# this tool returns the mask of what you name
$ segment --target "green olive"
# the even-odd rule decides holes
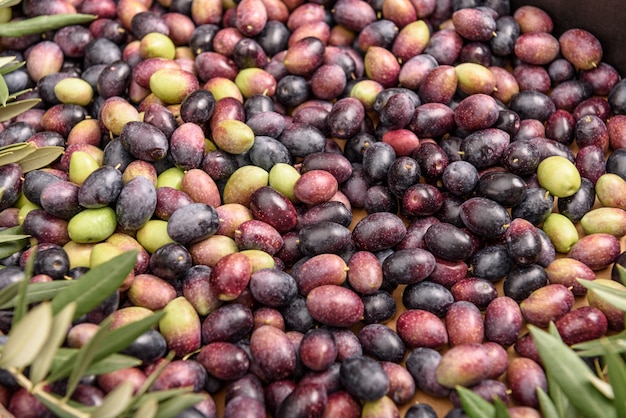
[[[558,213],[551,213],[546,219],[543,224],[542,229],[550,239],[554,246],[556,251],[560,253],[568,253],[575,243],[578,241],[579,237],[576,227],[567,217]]]
[[[117,227],[116,215],[114,210],[108,206],[98,208],[90,208],[82,211],[70,219],[68,223],[68,232],[70,239],[78,243],[96,243],[104,240],[114,233]]]
[[[548,157],[541,161],[537,169],[537,177],[540,185],[556,197],[568,197],[577,192],[581,184],[581,177],[575,165],[569,160],[562,156],[555,155]]]

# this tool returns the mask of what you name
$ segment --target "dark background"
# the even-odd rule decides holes
[[[578,28],[584,29],[594,34],[602,43],[604,52],[603,61],[616,67],[622,75],[626,74],[626,0],[531,0],[524,1],[511,0],[512,11],[522,5],[533,5],[541,8],[548,12],[552,18],[555,26],[553,34],[557,37],[567,29]]]

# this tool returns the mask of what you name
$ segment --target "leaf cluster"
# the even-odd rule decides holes
[[[13,322],[4,344],[0,348],[0,367],[10,372],[19,384],[29,391],[59,417],[77,418],[130,417],[165,417],[172,416],[204,399],[204,395],[192,393],[190,388],[150,392],[150,386],[158,375],[158,371],[151,376],[136,394],[131,383],[126,382],[107,394],[102,404],[96,407],[85,406],[72,401],[71,397],[83,377],[90,375],[97,375],[140,365],[141,360],[119,353],[142,334],[157,325],[164,313],[160,310],[147,317],[118,328],[110,328],[111,318],[104,319],[95,335],[82,347],[78,349],[63,347],[67,332],[73,322],[96,307],[116,291],[133,268],[136,261],[137,251],[129,251],[90,270],[79,279],[44,283],[29,283],[28,279],[32,270],[32,256],[26,266],[24,279],[0,290],[0,310],[13,309]],[[45,389],[52,383],[63,379],[67,381],[66,392],[61,395],[51,393]]]
[[[613,418],[626,417],[626,363],[622,354],[626,351],[626,331],[613,335],[569,346],[562,341],[554,323],[551,323],[547,331],[533,326],[528,327],[538,351],[545,370],[548,384],[548,394],[538,387],[541,414],[546,418]],[[463,407],[468,416],[472,418],[505,418],[509,416],[505,407],[499,399],[490,403],[467,388],[457,387]],[[579,283],[589,289],[593,289],[599,297],[626,313],[626,291],[620,290],[587,280],[578,279]],[[621,281],[626,285],[626,269],[618,265]],[[592,367],[584,359],[591,359]]]

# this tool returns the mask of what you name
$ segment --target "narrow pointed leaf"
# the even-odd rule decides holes
[[[189,387],[182,387],[178,388],[161,390],[146,393],[141,396],[136,396],[134,400],[134,405],[130,406],[133,408],[141,408],[147,402],[154,400],[158,403],[160,403],[175,397],[179,397],[188,394],[192,393],[192,389]]]
[[[28,239],[20,239],[20,240],[2,243],[0,243],[0,258],[5,258],[23,249],[28,245],[29,241]]]
[[[12,60],[8,62],[12,64],[10,65],[3,65],[0,69],[0,74],[3,75],[7,74],[16,70],[22,67],[26,64],[26,61],[24,61],[18,62]],[[12,93],[9,97],[13,97],[16,93]]]
[[[1,74],[0,77],[0,105],[5,106],[9,97],[9,90],[5,80],[3,76]]]
[[[159,363],[155,369],[146,379],[142,385],[136,393],[139,397],[143,395],[148,392],[154,382],[159,376],[165,368],[171,361],[175,355],[171,350],[166,357]]]
[[[109,327],[111,319],[107,317],[100,325],[98,330],[89,340],[85,345],[80,348],[77,355],[68,379],[67,387],[65,395],[66,399],[70,398],[77,386],[81,378],[87,374],[86,372],[90,365],[95,361],[100,345],[104,341],[109,337]]]
[[[3,67],[8,64],[16,60],[16,56],[12,55],[14,56],[6,56],[0,57],[0,69],[5,69],[1,67]],[[0,8],[4,8],[3,7],[0,1]]]
[[[626,366],[623,359],[618,352],[615,351],[608,345],[606,354],[604,357],[608,374],[608,378],[614,393],[614,406],[618,417],[622,417],[626,416]]]
[[[136,261],[137,251],[133,250],[120,255],[90,270],[79,279],[71,282],[71,285],[52,300],[52,308],[54,313],[58,312],[69,303],[73,301],[77,303],[74,319],[90,311],[96,307],[104,300],[116,291],[133,268]]]
[[[618,272],[619,277],[623,285],[624,284],[626,287],[626,268],[623,266],[619,264],[615,264],[616,267]]]
[[[542,388],[538,387],[537,392],[540,408],[541,413],[544,418],[562,418],[552,400]]]
[[[10,94],[9,96],[9,100],[14,100],[18,98],[20,96],[33,90],[32,88],[28,88],[26,89],[20,90]],[[16,65],[15,67],[18,68],[20,67]]]
[[[617,289],[589,280],[578,279],[578,282],[588,289],[593,289],[600,298],[624,312],[626,312],[626,290]]]
[[[495,407],[489,402],[469,389],[461,386],[455,388],[459,396],[462,406],[466,414],[471,418],[480,418],[495,417]]]
[[[158,402],[155,398],[150,398],[139,408],[136,411],[133,416],[135,418],[154,418],[156,415],[159,408]]]
[[[31,142],[24,143],[20,143],[24,145],[17,147],[12,147],[9,149],[4,149],[4,148],[0,150],[0,165],[3,165],[11,163],[18,163],[36,150],[36,146]],[[2,108],[0,106],[0,111]]]
[[[552,335],[534,326],[528,326],[546,370],[562,389],[574,407],[583,415],[587,417],[602,417],[611,418],[616,416],[611,402],[596,389],[591,381],[594,376],[588,368],[575,352]]]
[[[159,404],[159,409],[156,418],[170,418],[177,415],[182,411],[195,405],[204,400],[207,395],[191,393],[180,396],[171,398]]]
[[[24,268],[24,275],[23,279],[19,283],[18,292],[16,296],[16,305],[13,311],[12,326],[15,326],[22,318],[26,312],[28,304],[26,302],[25,298],[26,290],[29,284],[30,277],[32,277],[33,270],[34,266],[34,258],[35,252],[32,252],[26,261],[26,264]]]
[[[91,364],[87,371],[87,375],[99,375],[130,367],[135,367],[141,365],[141,361],[137,358],[121,354],[112,354],[100,360]],[[52,373],[55,373],[70,357],[75,358],[78,352],[78,349],[74,349],[61,347],[56,351],[52,368]],[[51,382],[58,379],[47,378],[47,381]]]
[[[579,414],[570,402],[565,394],[554,378],[552,378],[550,372],[546,370],[547,381],[548,385],[548,392],[558,412],[558,416],[561,418],[579,418]],[[560,343],[563,342],[554,322],[550,322],[548,329],[549,333]]]
[[[5,106],[0,107],[0,122],[4,122],[13,118],[37,105],[42,99],[26,99],[18,101],[9,103]]]
[[[29,376],[31,381],[36,384],[42,381],[47,375],[50,370],[52,364],[56,353],[64,341],[71,323],[76,304],[72,303],[64,308],[61,312],[54,317],[48,341],[32,364],[30,370]]]
[[[61,399],[57,395],[49,393],[43,394],[40,392],[35,392],[35,397],[45,405],[47,409],[54,413],[55,416],[61,418],[76,418],[76,414],[72,413],[71,411],[67,411],[67,408],[63,408]]]
[[[4,8],[11,7],[20,3],[23,0],[0,0],[0,8]]]
[[[0,147],[0,155],[2,155],[5,153],[15,152],[22,149],[27,148],[33,148],[34,144],[26,142],[18,142]]]
[[[494,413],[495,418],[510,418],[507,408],[503,401],[498,397],[495,397],[493,405],[494,405],[495,411],[495,415]]]
[[[12,283],[8,285],[0,291],[0,305],[3,305],[8,302],[14,299],[18,292],[19,288],[19,282],[15,282],[17,283]]]
[[[18,240],[25,239],[31,237],[28,235],[1,235],[0,238],[0,243],[4,243]]]
[[[52,300],[57,294],[65,289],[73,283],[71,281],[61,280],[56,280],[56,281],[36,283],[29,283],[26,289],[25,300],[29,304]],[[9,309],[15,307],[16,299],[16,293],[10,298],[6,299],[0,296],[0,309]]]
[[[12,37],[33,34],[42,33],[49,30],[54,30],[69,25],[80,24],[90,22],[98,17],[94,15],[80,14],[58,14],[54,15],[39,16],[18,21],[12,21],[10,25],[6,24],[0,24],[0,36],[8,36]]]
[[[9,332],[7,341],[4,346],[0,360],[0,368],[6,368],[10,367],[21,368],[30,364],[38,354],[48,338],[52,324],[52,311],[49,303],[41,303],[28,312]]]
[[[64,148],[57,146],[46,146],[37,148],[34,152],[23,158],[19,162],[23,172],[26,173],[41,168],[46,167],[60,157],[64,152]]]
[[[117,418],[125,410],[132,400],[133,392],[133,386],[129,381],[125,381],[107,394],[102,403],[91,415],[92,418]]]
[[[109,356],[120,351],[134,341],[135,339],[157,323],[164,314],[163,312],[159,312],[145,318],[108,332],[108,336],[105,340],[100,342],[98,351],[94,357],[94,363],[91,367],[95,367],[96,363],[101,361],[106,362],[105,357]],[[48,379],[50,381],[55,381],[61,378],[67,377],[72,371],[76,362],[77,353],[67,358],[64,362],[54,369],[51,375]]]

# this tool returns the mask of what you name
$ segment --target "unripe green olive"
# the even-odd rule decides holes
[[[99,208],[95,208],[85,209],[70,219],[68,223],[68,232],[70,239],[77,243],[97,243],[104,240],[114,233],[117,226],[115,211],[110,206],[106,206]]]
[[[537,168],[537,175],[539,184],[553,195],[557,197],[565,197],[572,196],[580,188],[581,182],[581,177],[575,165],[569,160],[563,156],[553,155],[542,160]]]

